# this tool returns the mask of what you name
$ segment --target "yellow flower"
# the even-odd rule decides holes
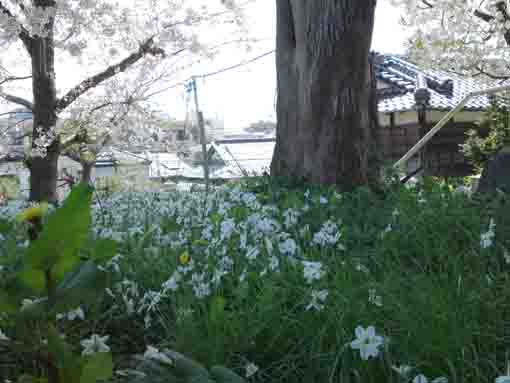
[[[179,256],[179,262],[183,265],[185,265],[189,263],[190,259],[190,257],[187,251],[183,253]]]
[[[48,210],[48,204],[47,202],[43,202],[37,205],[26,209],[22,212],[20,213],[16,216],[16,220],[19,222],[29,222],[34,220],[38,218],[40,218],[46,214]]]

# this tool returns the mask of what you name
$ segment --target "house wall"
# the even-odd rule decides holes
[[[29,172],[22,162],[0,162],[0,177],[3,177],[4,179],[10,185],[3,185],[7,188],[9,188],[9,198],[17,198],[20,194],[20,196],[28,198],[29,190]],[[13,177],[17,186],[15,189],[11,188]],[[0,189],[2,188],[1,186],[2,182],[0,182]]]
[[[479,127],[474,123],[482,118],[482,113],[476,112],[462,112],[440,130],[429,142],[425,147],[424,165],[427,174],[437,176],[465,176],[471,174],[473,170],[464,157],[460,150],[460,145],[465,142],[466,132],[471,129]],[[379,141],[382,149],[384,162],[395,163],[417,143],[421,137],[420,133],[425,135],[447,112],[427,112],[427,119],[432,122],[428,123],[424,132],[420,132],[420,125],[418,124],[416,112],[406,112],[402,113],[395,113],[393,117],[388,114],[381,114],[379,118],[381,123],[379,131]],[[419,158],[418,154],[413,159],[416,163]]]

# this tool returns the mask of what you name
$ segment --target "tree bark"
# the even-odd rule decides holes
[[[368,162],[374,130],[373,95],[372,77],[370,73],[369,54],[373,28],[376,0],[277,0],[277,48],[276,57],[278,94],[277,103],[277,141],[271,168],[272,175],[304,179],[314,183],[339,186],[345,190],[368,182]]]
[[[94,164],[94,162],[85,161],[81,161],[80,163],[82,167],[81,179],[80,182],[87,185],[92,185],[92,171]]]
[[[36,147],[35,141],[39,137],[46,134],[54,129],[57,120],[56,107],[57,102],[55,81],[53,20],[49,20],[48,33],[46,37],[34,36],[31,40],[32,83],[34,104],[33,111],[33,131],[32,148]],[[47,155],[43,157],[33,156],[30,161],[30,192],[29,199],[35,201],[45,201],[54,203],[58,201],[57,193],[58,161],[60,149],[58,140],[55,140],[47,150]],[[55,1],[39,0],[36,5],[45,7],[55,5]]]

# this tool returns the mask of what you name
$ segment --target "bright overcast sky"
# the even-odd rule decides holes
[[[274,55],[270,55],[254,63],[198,82],[200,104],[206,118],[219,118],[224,120],[226,131],[239,131],[250,123],[260,120],[275,120],[275,97],[276,79]],[[192,70],[194,74],[210,73],[275,49],[275,4],[277,0],[257,0],[246,9],[252,34],[262,41],[249,54],[240,49],[226,51],[212,61],[204,62]],[[389,5],[389,0],[379,0],[376,11],[376,18],[372,50],[384,53],[403,53],[406,34],[399,23],[399,11]],[[156,107],[176,119],[184,119],[186,107],[184,87],[178,87],[158,97]],[[84,68],[77,70],[75,65],[71,66],[66,62],[57,61],[57,72],[60,80],[59,85],[65,89],[77,84],[83,76]],[[212,40],[216,36],[221,39],[220,27],[215,31],[207,31],[207,37]],[[26,89],[26,94],[20,91],[20,95],[30,98],[30,90]],[[8,107],[0,104],[0,112]]]
[[[199,82],[199,91],[200,101],[206,117],[223,117],[226,131],[238,131],[251,122],[266,119],[275,120],[274,104],[275,100],[276,73],[273,54],[254,63],[239,69],[215,76]],[[379,0],[376,11],[376,19],[372,49],[382,53],[403,53],[406,34],[399,23],[399,12],[389,4],[388,0]],[[275,33],[275,0],[258,0],[255,5],[251,6],[248,10],[253,30],[262,38],[267,40],[252,52],[250,57],[254,57],[269,50],[274,49]],[[182,88],[169,94],[168,103],[162,103],[162,107],[177,118],[183,114],[182,104],[184,98]],[[247,55],[239,56],[232,51],[223,55],[203,68],[206,73],[240,62]]]

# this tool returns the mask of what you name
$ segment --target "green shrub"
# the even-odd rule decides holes
[[[504,147],[510,145],[510,100],[505,98],[495,98],[491,103],[491,105],[485,116],[484,120],[480,125],[481,131],[487,131],[487,134],[481,134],[479,129],[472,129],[468,131],[465,143],[462,146],[462,151],[464,155],[474,166],[477,171],[481,172],[488,160]]]

